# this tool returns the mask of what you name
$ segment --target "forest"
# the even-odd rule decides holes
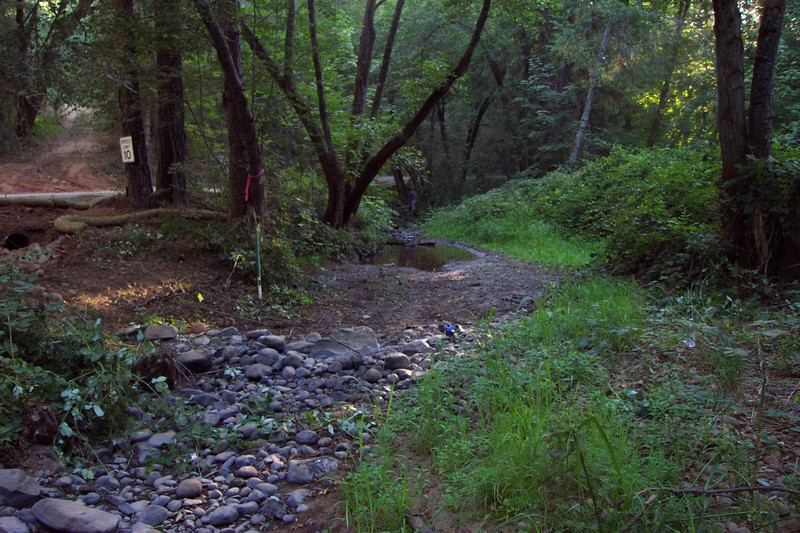
[[[130,153],[102,168],[120,183],[115,200],[41,211],[42,200],[0,198],[0,237],[11,232],[10,221],[44,212],[54,238],[33,250],[3,250],[0,279],[0,488],[0,530],[125,531],[141,523],[166,531],[291,531],[798,531],[800,252],[800,3],[786,0],[579,0],[191,0],[0,0],[0,163],[55,147],[68,116],[79,115],[113,152],[123,137]],[[420,248],[451,244],[473,253],[476,262],[422,275],[397,264],[366,266],[384,247],[415,244]],[[42,475],[24,452],[31,444],[55,451],[57,467]],[[75,500],[99,513],[74,530],[52,525],[73,519]],[[118,282],[128,286],[101,304]],[[31,482],[42,489],[26,500]]]

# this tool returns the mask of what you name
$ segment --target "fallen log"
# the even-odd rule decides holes
[[[62,233],[77,233],[83,231],[88,226],[96,227],[122,225],[160,217],[174,217],[179,216],[190,218],[208,220],[227,220],[227,214],[216,211],[193,209],[160,208],[142,211],[138,211],[120,215],[91,217],[78,215],[65,215],[57,218],[54,222],[55,229]]]

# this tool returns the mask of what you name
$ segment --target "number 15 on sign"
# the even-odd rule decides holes
[[[135,162],[133,147],[133,141],[131,136],[126,136],[119,139],[122,161],[124,163],[131,163]]]

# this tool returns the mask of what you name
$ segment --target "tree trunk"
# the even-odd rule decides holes
[[[369,74],[374,51],[374,45],[376,36],[374,24],[374,19],[376,8],[376,0],[366,0],[365,10],[362,23],[362,31],[360,36],[359,45],[357,52],[357,57],[355,81],[352,111],[353,116],[362,116],[365,112]]]
[[[157,168],[156,177],[156,186],[158,191],[166,196],[170,202],[184,205],[187,201],[187,186],[184,168],[186,147],[186,135],[184,127],[184,109],[183,105],[184,93],[182,73],[182,53],[175,38],[180,33],[180,0],[157,0],[155,5],[156,25],[156,33],[162,38],[161,45],[157,53],[158,90]]]
[[[122,120],[122,135],[131,137],[133,142],[134,162],[125,164],[127,179],[126,196],[133,205],[140,208],[149,206],[152,194],[152,185],[145,134],[139,86],[138,71],[135,63],[136,59],[135,37],[133,27],[135,16],[133,0],[116,0],[116,5],[120,22],[122,26],[122,48],[125,53],[121,70],[121,81],[119,89],[119,103]]]
[[[722,182],[721,189],[723,232],[729,258],[734,264],[742,262],[749,247],[748,243],[749,239],[745,217],[736,200],[742,196],[747,184],[740,177],[740,167],[746,160],[745,116],[744,107],[745,98],[743,52],[743,44],[741,32],[741,19],[736,0],[713,0],[715,45],[717,65],[717,80],[718,102],[717,119],[722,168]]]
[[[485,97],[478,107],[475,115],[470,122],[468,129],[465,146],[461,177],[462,184],[466,182],[468,174],[471,157],[478,135],[483,118],[486,112],[497,95],[501,94],[506,74],[505,68],[498,62],[489,57],[488,62],[491,74],[496,86],[497,94]]]
[[[576,165],[583,148],[583,144],[585,133],[589,123],[594,97],[604,61],[607,47],[612,29],[616,19],[612,16],[606,25],[602,38],[599,52],[587,95],[582,115],[572,151],[568,161],[568,165],[572,166]]]
[[[791,222],[783,218],[781,212],[787,206],[773,205],[769,189],[772,183],[756,183],[753,163],[748,160],[748,153],[758,158],[766,158],[770,153],[770,136],[771,102],[777,52],[785,8],[785,0],[766,0],[762,11],[751,88],[750,130],[746,128],[743,47],[741,28],[741,17],[736,0],[713,0],[715,45],[717,64],[718,108],[718,129],[722,163],[722,176],[720,192],[722,235],[728,258],[733,264],[745,268],[756,268],[768,275],[776,274],[780,261],[778,256],[790,236],[786,234]]]
[[[409,202],[409,190],[406,184],[405,180],[403,176],[402,167],[398,164],[392,166],[392,173],[396,187],[397,187],[398,195],[401,201],[401,202],[405,204]]]
[[[374,97],[371,112],[371,117],[376,118],[379,113],[386,81],[388,77],[388,73],[396,35],[399,27],[405,0],[397,0],[395,9],[389,31],[387,35],[387,39],[376,85]]]
[[[326,210],[323,216],[323,221],[336,228],[340,228],[345,225],[344,216],[345,199],[347,194],[345,174],[336,161],[336,153],[329,125],[319,45],[317,34],[316,9],[314,0],[308,0],[309,30],[316,85],[319,118],[322,132],[322,143],[324,147],[324,154],[319,154],[328,189],[328,200]]]
[[[25,70],[16,88],[15,98],[17,111],[15,131],[18,137],[28,136],[32,132],[35,121],[42,109],[47,89],[46,82],[58,60],[60,48],[64,45],[83,19],[90,13],[94,0],[80,0],[68,14],[64,9],[60,9],[53,20],[37,54],[40,59],[36,65],[28,64],[28,57],[24,62]],[[24,15],[20,21],[20,14],[24,14],[19,1],[17,12],[17,24],[23,23],[22,31],[28,35],[27,43],[19,42],[26,52],[30,46],[30,38],[36,34],[39,11],[38,1],[30,14],[28,23],[24,22]]]
[[[776,65],[780,38],[786,6],[786,0],[764,0],[763,8],[757,41],[756,55],[754,61],[749,106],[748,139],[752,155],[756,158],[764,158],[772,155],[771,138],[771,113]]]
[[[260,149],[256,133],[254,119],[248,106],[242,76],[241,55],[239,47],[239,29],[237,16],[238,0],[225,0],[225,4],[220,11],[221,23],[226,26],[225,30],[215,21],[208,3],[204,0],[192,0],[210,36],[223,72],[223,103],[225,107],[228,125],[229,145],[231,156],[229,176],[229,219],[233,221],[243,218],[250,208],[257,218],[264,215],[264,201],[263,172]]]
[[[681,0],[679,11],[678,19],[676,23],[675,33],[669,55],[666,75],[662,85],[659,97],[659,102],[655,111],[646,145],[647,149],[653,147],[657,141],[660,131],[664,112],[667,102],[670,90],[672,76],[676,67],[686,16],[687,18],[691,0]]]
[[[475,145],[482,120],[484,115],[492,103],[492,98],[486,97],[480,104],[468,127],[467,137],[466,137],[463,160],[462,162],[461,179],[462,184],[465,183],[468,175],[471,156]]]
[[[434,89],[421,106],[396,134],[367,161],[351,189],[346,184],[346,175],[339,164],[336,149],[333,143],[329,128],[319,48],[316,32],[316,12],[314,0],[308,0],[309,23],[312,57],[314,65],[317,100],[318,124],[310,106],[289,78],[269,55],[252,31],[246,25],[242,26],[246,39],[286,97],[303,125],[317,154],[328,189],[328,201],[323,221],[337,228],[346,225],[359,206],[366,189],[389,158],[408,141],[420,125],[447,93],[455,82],[466,72],[478,43],[490,11],[491,0],[483,0],[482,9],[466,50],[446,79]],[[194,0],[196,4],[203,0]]]

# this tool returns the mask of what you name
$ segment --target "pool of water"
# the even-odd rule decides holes
[[[446,264],[458,261],[469,261],[477,258],[474,254],[461,248],[443,245],[439,246],[432,246],[424,245],[409,247],[398,245],[386,245],[379,253],[374,256],[364,259],[361,263],[377,265],[394,265],[400,267],[409,267],[432,272],[443,270]]]

